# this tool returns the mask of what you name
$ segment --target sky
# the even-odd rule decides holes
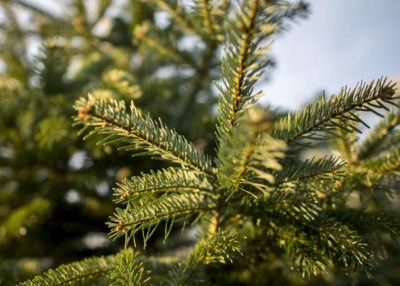
[[[390,79],[400,79],[400,0],[311,0],[311,14],[307,19],[292,23],[290,29],[276,39],[272,47],[272,52],[277,61],[277,67],[272,73],[271,80],[262,87],[265,93],[262,102],[290,109],[297,109],[303,104],[312,99],[323,89],[330,95],[338,92],[342,86],[353,86],[361,80],[368,81],[386,76]]]

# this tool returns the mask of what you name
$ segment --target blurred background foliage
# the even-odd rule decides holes
[[[106,146],[96,146],[97,138],[84,141],[77,134],[78,128],[72,127],[73,104],[76,99],[90,92],[111,96],[128,101],[133,99],[140,108],[162,118],[169,124],[176,124],[179,115],[183,120],[181,130],[201,148],[214,149],[208,142],[213,140],[213,126],[212,109],[216,99],[210,95],[212,74],[203,78],[193,87],[194,69],[180,62],[173,64],[164,56],[153,50],[142,47],[132,31],[145,21],[154,28],[155,10],[138,1],[84,1],[58,1],[62,9],[57,13],[29,1],[1,1],[0,65],[2,69],[0,82],[0,285],[14,285],[48,268],[94,255],[115,253],[121,246],[108,240],[105,222],[114,209],[111,190],[116,181],[140,172],[163,167],[163,162],[138,159],[132,160],[129,155]],[[175,43],[185,37],[178,27],[166,24],[156,32],[162,33],[168,42]],[[186,104],[186,94],[191,88],[194,95],[187,114],[180,115]],[[145,250],[149,252],[158,251],[156,246]],[[199,60],[194,53],[191,60]]]
[[[188,23],[172,21],[167,13],[146,2],[131,0],[122,1],[102,0],[67,0],[57,1],[61,9],[57,13],[33,1],[23,0],[3,0],[0,4],[0,251],[0,285],[14,285],[49,268],[91,256],[115,253],[122,248],[121,241],[113,242],[107,238],[108,229],[105,223],[114,210],[112,191],[115,182],[129,176],[165,167],[163,162],[135,158],[121,150],[95,144],[101,138],[94,136],[85,141],[76,134],[80,130],[72,126],[73,104],[77,98],[92,93],[129,101],[133,99],[138,107],[151,113],[154,118],[160,117],[168,125],[175,128],[207,153],[213,154],[216,98],[212,81],[219,78],[222,37],[221,27],[213,27],[215,35],[211,42],[200,35],[207,32],[203,19],[191,19]],[[263,233],[250,233],[248,239],[256,241],[251,252],[263,254],[249,262],[244,258],[238,258],[241,262],[220,271],[215,279],[229,285],[250,285],[245,281],[252,281],[258,285],[301,285],[329,283],[339,285],[349,285],[355,281],[361,284],[390,285],[399,281],[399,248],[390,244],[386,247],[394,254],[378,269],[375,282],[360,276],[352,282],[344,275],[329,274],[324,277],[312,280],[302,280],[277,253],[282,253],[282,249],[273,249],[268,255],[258,249],[268,247],[268,241],[262,244]],[[178,256],[192,243],[192,233],[182,237],[178,227],[167,242],[167,248],[163,243],[163,229],[146,249],[137,248],[147,254],[158,253],[163,250]]]
[[[117,181],[140,172],[163,167],[163,162],[144,160],[106,146],[96,145],[100,137],[93,137],[84,142],[76,133],[80,130],[72,126],[73,104],[76,99],[90,92],[128,101],[134,100],[138,107],[162,119],[170,126],[174,125],[200,148],[213,152],[214,120],[212,113],[216,100],[211,91],[211,82],[219,73],[219,60],[214,59],[215,54],[206,52],[208,68],[204,68],[201,77],[196,76],[197,65],[202,64],[205,45],[199,37],[186,35],[178,25],[173,25],[164,13],[139,1],[112,1],[108,0],[88,1],[72,0],[58,1],[56,11],[42,2],[5,0],[0,3],[0,182],[0,285],[14,285],[52,267],[91,256],[114,253],[122,247],[108,239],[105,222],[114,209],[111,189]],[[141,38],[150,37],[155,34],[167,44],[153,41],[142,43]],[[147,253],[156,252],[165,246],[159,243],[145,249]],[[170,53],[175,49],[186,56],[184,62]],[[165,21],[154,21],[158,17]]]

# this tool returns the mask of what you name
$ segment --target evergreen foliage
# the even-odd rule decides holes
[[[400,121],[395,84],[385,78],[344,89],[327,99],[324,93],[298,110],[284,115],[256,103],[262,93],[254,90],[267,66],[274,65],[268,51],[273,35],[284,30],[286,21],[307,15],[308,4],[302,2],[243,0],[238,2],[197,0],[190,3],[166,0],[130,2],[133,19],[129,22],[116,18],[110,33],[103,38],[91,33],[112,2],[99,0],[97,16],[90,20],[84,1],[75,1],[74,29],[68,33],[69,22],[25,1],[6,1],[4,7],[10,14],[7,29],[22,32],[11,10],[15,4],[64,29],[68,44],[60,45],[48,39],[32,69],[25,67],[24,51],[1,48],[2,60],[17,58],[7,65],[7,74],[0,77],[2,91],[1,146],[0,160],[11,167],[0,169],[0,180],[7,179],[5,196],[0,197],[2,204],[14,201],[14,192],[24,193],[35,177],[39,176],[37,196],[27,196],[23,205],[12,204],[6,215],[0,214],[0,247],[5,249],[11,245],[12,239],[41,226],[57,207],[50,191],[67,181],[68,189],[83,188],[89,193],[98,187],[100,170],[119,176],[113,195],[117,207],[107,223],[110,238],[119,242],[123,236],[125,250],[114,249],[118,254],[91,258],[60,266],[19,285],[215,285],[320,284],[329,282],[331,277],[373,284],[379,261],[386,257],[394,268],[398,265],[400,217],[394,205],[398,202],[400,155],[398,126]],[[51,177],[60,164],[61,182],[46,185],[35,170],[22,188],[19,179],[13,178],[16,170],[27,170],[32,162],[40,164]],[[70,176],[68,163],[76,152],[91,149],[92,167],[76,171],[89,174]],[[74,56],[81,55],[72,45],[72,37],[79,36],[86,43],[81,47],[84,58],[79,70],[71,76],[68,71]],[[358,138],[362,128],[369,127],[361,117],[362,112],[380,116],[381,120],[365,139]],[[68,125],[68,95],[75,101],[74,126],[83,127],[77,135],[84,135],[85,143],[69,135],[76,131]],[[107,160],[110,155],[128,166],[133,162],[144,167],[135,169],[136,176],[115,171],[118,165]],[[109,215],[109,200],[98,195],[92,208]],[[161,28],[152,18],[159,10],[168,13],[171,23]],[[177,73],[166,79],[160,76],[164,68],[171,68]],[[211,80],[216,80],[218,103],[213,96]],[[165,122],[151,118],[150,112],[167,118]],[[192,38],[193,45],[188,49],[181,43]],[[61,156],[70,144],[74,144],[75,150]],[[178,247],[170,247],[171,236],[175,236]],[[151,247],[161,238],[165,247]],[[325,155],[308,157],[310,150]],[[44,106],[51,111],[42,114],[38,106]],[[14,111],[27,106],[27,114]],[[397,278],[388,277],[386,282],[398,282]],[[31,155],[45,148],[42,156]],[[85,209],[82,205],[79,214],[85,217]],[[213,115],[212,108],[217,104],[217,115]],[[8,256],[1,260],[12,265]],[[29,117],[21,123],[20,116]],[[77,98],[83,92],[90,95]],[[6,38],[4,45],[13,43]],[[165,110],[167,103],[174,106]],[[145,246],[140,254],[139,245]],[[130,61],[138,64],[132,68]]]
[[[98,131],[102,134],[108,135],[98,143],[108,144],[117,142],[124,143],[124,147],[126,151],[133,150],[142,151],[135,156],[151,155],[158,156],[162,159],[178,163],[203,172],[207,174],[213,174],[212,166],[210,159],[182,136],[176,133],[175,129],[169,129],[161,120],[157,122],[151,119],[150,115],[143,115],[134,105],[132,100],[129,113],[126,112],[126,107],[124,101],[119,102],[100,97],[98,98],[89,98],[89,101],[81,100],[74,106],[80,113],[79,118],[85,122],[90,118],[95,120],[85,126],[99,126]]]
[[[394,84],[387,83],[385,79],[381,79],[367,85],[362,83],[353,89],[344,88],[338,95],[330,97],[329,101],[325,102],[325,96],[323,93],[313,104],[307,104],[293,115],[289,114],[287,118],[282,120],[277,128],[276,136],[285,140],[288,144],[297,142],[296,139],[320,139],[322,135],[315,135],[315,131],[323,131],[323,135],[330,135],[330,137],[340,137],[340,135],[331,130],[337,127],[341,130],[344,130],[351,133],[356,132],[362,132],[350,123],[355,121],[363,124],[368,127],[353,111],[367,111],[372,112],[379,116],[383,116],[372,108],[380,108],[388,110],[383,103],[391,99],[394,95]]]
[[[103,276],[108,275],[113,269],[112,265],[115,257],[101,257],[99,258],[89,258],[82,261],[60,266],[60,267],[54,270],[50,270],[44,274],[40,276],[35,277],[32,281],[28,281],[20,284],[21,285],[35,285],[39,286],[60,285],[69,285],[73,284],[78,285],[97,284],[99,285],[97,280]],[[119,265],[118,261],[116,264]]]
[[[218,232],[209,237],[205,237],[197,242],[192,254],[188,257],[186,262],[184,265],[180,263],[173,269],[169,273],[165,280],[167,285],[184,285],[189,281],[192,283],[205,283],[201,280],[197,281],[193,277],[198,267],[202,265],[223,264],[228,262],[232,262],[232,258],[235,251],[240,253],[239,242],[236,235],[231,233]]]
[[[32,280],[18,284],[21,286],[34,285],[42,286],[54,285],[133,285],[144,285],[149,278],[142,277],[149,273],[145,271],[143,266],[144,262],[137,260],[138,253],[134,253],[131,251],[125,250],[114,256],[88,258],[84,260],[61,266],[54,270],[50,270],[42,275],[36,277]]]

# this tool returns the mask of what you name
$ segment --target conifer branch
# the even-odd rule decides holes
[[[339,208],[328,212],[328,215],[332,215],[338,220],[345,224],[351,225],[353,229],[357,229],[361,233],[369,233],[376,234],[380,232],[390,234],[393,238],[398,239],[400,238],[400,216],[395,213],[387,211],[380,211],[358,210],[347,208]]]
[[[136,155],[148,155],[159,156],[163,159],[190,167],[201,172],[214,176],[214,172],[210,158],[204,154],[182,136],[177,134],[175,130],[170,130],[160,119],[159,123],[152,120],[149,115],[142,115],[131,101],[130,113],[127,113],[125,103],[122,101],[118,102],[110,99],[89,96],[88,100],[82,98],[76,102],[75,109],[79,111],[79,116],[75,119],[78,124],[97,127],[91,133],[107,134],[108,136],[99,142],[106,144],[117,142],[128,144],[124,149],[129,150],[142,150],[143,152]]]
[[[345,177],[343,182],[338,182],[338,187],[347,194],[351,194],[354,190],[360,194],[360,198],[363,203],[373,200],[374,204],[379,205],[385,205],[394,199],[400,187],[400,183],[396,175],[397,171],[384,171],[368,170],[368,167],[362,165],[366,163],[362,160],[361,164],[352,170],[352,176]],[[333,196],[336,194],[330,194]]]
[[[128,203],[125,210],[118,208],[107,224],[111,228],[110,237],[115,239],[127,233],[129,237],[128,240],[139,230],[143,230],[155,225],[156,228],[160,221],[171,220],[175,221],[175,218],[182,219],[186,219],[190,216],[196,213],[210,211],[215,209],[215,205],[213,200],[208,199],[204,195],[184,193],[185,194],[174,194],[169,196],[165,196],[157,199],[153,198],[149,198],[145,201],[139,204],[132,203]],[[151,235],[148,235],[145,240],[146,241]]]
[[[151,194],[157,192],[201,192],[204,194],[211,194],[213,190],[213,187],[206,177],[203,176],[197,172],[189,170],[174,168],[168,168],[157,172],[151,171],[150,175],[142,173],[142,175],[123,180],[122,182],[117,184],[118,188],[115,189],[114,196],[118,197],[117,202],[125,201],[126,199],[131,200],[144,194]]]
[[[368,273],[373,268],[372,261],[374,258],[363,239],[356,232],[345,225],[331,220],[318,219],[308,223],[298,221],[304,226],[295,225],[287,222],[287,218],[283,218],[283,221],[270,223],[277,237],[277,244],[284,248],[287,253],[303,276],[317,275],[326,271],[328,266],[333,264],[340,265],[341,268],[352,272],[360,270],[364,270]]]
[[[248,170],[251,159],[251,158],[255,152],[256,145],[259,134],[255,132],[252,137],[251,137],[249,142],[247,148],[244,153],[244,158],[237,174],[236,173],[236,177],[234,181],[237,186],[246,172]]]
[[[241,96],[243,93],[242,89],[243,87],[243,82],[245,75],[245,63],[250,49],[250,45],[253,39],[254,27],[257,13],[257,9],[259,2],[258,0],[253,0],[251,5],[249,7],[248,16],[248,20],[243,23],[243,27],[242,40],[239,55],[238,62],[238,66],[237,73],[235,81],[235,86],[233,92],[233,105],[231,111],[231,116],[229,120],[230,127],[236,125],[236,117],[239,110],[239,104],[241,100]]]
[[[229,261],[232,262],[232,255],[236,252],[240,253],[239,242],[236,234],[227,232],[217,232],[216,234],[202,239],[197,243],[191,255],[187,260],[186,265],[177,264],[179,265],[171,270],[168,276],[165,280],[170,286],[182,285],[186,285],[185,282],[191,279],[197,270],[201,265],[218,264],[224,264]]]
[[[317,192],[312,190],[305,189],[306,188],[284,189],[276,190],[263,195],[256,204],[258,209],[262,212],[270,213],[274,213],[279,212],[290,216],[294,219],[301,217],[308,221],[316,220],[314,219],[319,216],[321,209],[318,203],[320,198]]]
[[[400,169],[400,148],[395,149],[397,150],[393,150],[383,155],[369,159],[365,160],[362,162],[362,166],[366,167],[371,170],[373,170],[377,172],[388,172]]]
[[[86,259],[82,261],[76,262],[69,264],[63,265],[59,267],[54,270],[50,270],[43,274],[44,275],[37,276],[33,279],[19,284],[19,286],[51,286],[74,285],[78,285],[78,283],[89,282],[99,277],[103,277],[109,275],[114,268],[113,266],[114,256],[108,256],[106,257],[97,257]]]
[[[254,84],[261,78],[262,69],[271,63],[264,55],[268,50],[268,45],[258,48],[269,34],[274,31],[275,25],[286,16],[285,13],[278,15],[281,9],[277,9],[271,14],[266,13],[266,9],[269,7],[268,3],[263,3],[257,0],[244,1],[241,10],[236,12],[236,20],[227,27],[227,36],[226,55],[222,62],[222,73],[225,77],[221,79],[224,87],[216,84],[220,92],[217,120],[217,142],[219,150],[218,157],[221,163],[218,174],[220,185],[217,202],[217,208],[211,228],[213,234],[217,231],[219,226],[225,190],[236,191],[241,183],[249,184],[264,192],[264,185],[254,182],[253,176],[269,181],[274,179],[265,169],[279,169],[280,166],[275,159],[283,156],[282,150],[287,146],[274,141],[265,134],[263,139],[257,139],[257,132],[246,138],[241,134],[241,130],[232,135],[233,129],[237,124],[245,111],[253,104],[262,93],[252,94]],[[241,160],[239,173],[236,169],[237,157]],[[254,147],[257,140],[261,140],[256,151]],[[241,155],[233,154],[239,150]],[[253,139],[248,142],[249,137]]]
[[[144,261],[139,261],[138,254],[129,250],[124,250],[116,255],[112,255],[104,257],[95,257],[72,263],[63,265],[53,270],[52,269],[38,276],[31,280],[17,284],[20,286],[51,286],[74,285],[103,285],[103,283],[109,283],[106,285],[119,286],[131,285],[134,286],[144,285],[149,279],[142,276],[148,276],[149,272],[144,270]]]
[[[242,3],[242,9],[236,13],[236,19],[227,26],[227,43],[225,48],[226,54],[222,61],[222,85],[216,84],[220,93],[217,120],[217,136],[218,144],[228,141],[232,127],[238,124],[245,110],[255,103],[262,94],[262,91],[252,95],[254,85],[261,77],[264,68],[272,63],[265,55],[269,50],[269,44],[265,43],[269,36],[277,30],[283,19],[287,17],[291,18],[297,14],[303,12],[305,8],[297,3],[292,3],[287,5],[272,5],[266,2],[255,0],[247,0]]]
[[[288,161],[284,163],[285,167],[282,171],[275,172],[275,183],[271,184],[271,186],[278,186],[284,184],[301,181],[320,180],[331,180],[336,178],[342,174],[340,170],[344,167],[346,163],[339,158],[331,155],[330,157],[324,156],[326,157],[318,159],[312,158],[311,160],[299,161]]]
[[[124,255],[117,255],[113,264],[113,270],[111,274],[109,286],[139,286],[147,284],[151,277],[145,277],[150,275],[150,271],[145,271],[143,261],[138,262],[138,254],[130,251],[123,251]]]
[[[209,227],[209,232],[211,235],[215,235],[218,231],[220,228],[223,206],[224,202],[223,202],[225,191],[224,187],[219,187],[216,196],[216,206],[214,211],[213,216],[211,219]]]
[[[307,184],[303,184],[295,187],[285,187],[268,191],[256,198],[249,196],[240,196],[233,198],[229,207],[236,212],[238,208],[241,213],[251,216],[257,213],[259,218],[267,221],[271,219],[277,220],[277,224],[279,225],[282,218],[289,221],[303,219],[306,221],[314,221],[319,216],[322,209],[320,202],[325,196],[324,191]],[[239,204],[235,203],[241,200]]]
[[[364,241],[357,232],[338,222],[332,223],[330,220],[316,226],[310,226],[319,232],[318,236],[321,238],[321,242],[324,244],[325,251],[330,257],[335,264],[339,264],[342,268],[354,272],[363,269],[368,273],[373,267],[372,262],[373,256],[368,249],[368,245]]]
[[[232,24],[228,29],[228,40],[231,40],[226,47],[226,55],[222,62],[223,73],[226,77],[231,76],[224,81],[225,89],[218,85],[217,86],[221,94],[219,102],[218,117],[217,116],[218,124],[217,131],[219,142],[225,141],[231,129],[237,122],[237,114],[245,103],[251,100],[250,94],[245,94],[245,92],[250,93],[252,84],[258,79],[259,75],[252,80],[248,78],[247,82],[247,89],[243,91],[244,80],[246,76],[245,68],[255,63],[255,60],[245,63],[249,56],[249,51],[254,50],[257,43],[253,46],[249,45],[254,41],[255,25],[259,2],[258,0],[252,0],[251,2],[245,1],[243,14],[237,14],[237,25]],[[254,67],[259,71],[258,62]],[[255,73],[252,72],[247,74],[248,77]]]
[[[270,137],[266,132],[270,126],[267,117],[258,109],[253,109],[249,115],[250,119],[235,127],[232,132],[230,144],[220,146],[219,158],[220,164],[218,176],[221,187],[231,192],[238,190],[241,184],[249,184],[264,192],[265,186],[256,182],[259,180],[265,180],[273,184],[274,177],[270,174],[272,170],[280,170],[281,166],[277,159],[284,157],[285,144]]]
[[[344,88],[337,96],[332,97],[326,102],[324,95],[318,97],[314,103],[305,105],[297,112],[292,116],[290,113],[287,118],[283,119],[277,124],[275,134],[277,138],[285,140],[289,144],[299,139],[317,139],[315,132],[321,131],[326,132],[330,135],[337,138],[342,138],[339,134],[335,133],[331,130],[337,127],[354,129],[346,122],[363,122],[351,111],[374,111],[377,115],[378,113],[369,106],[382,108],[381,104],[374,106],[374,102],[387,101],[393,100],[393,96],[395,92],[394,85],[390,82],[386,84],[386,79],[381,79],[367,84],[362,83],[353,89]],[[333,119],[344,119],[339,123],[334,123]]]
[[[367,158],[372,155],[377,148],[395,129],[400,123],[400,113],[397,109],[397,111],[391,111],[386,113],[385,118],[381,120],[369,134],[365,141],[361,144],[358,151],[357,158],[360,160]]]
[[[249,117],[248,121],[234,127],[231,136],[231,144],[220,146],[219,154],[219,159],[220,163],[218,175],[219,186],[217,197],[217,205],[214,217],[211,226],[211,233],[216,233],[220,225],[221,214],[226,194],[229,194],[229,197],[239,190],[256,197],[256,195],[246,190],[245,185],[251,186],[260,191],[264,192],[268,189],[265,182],[273,183],[274,178],[271,174],[272,170],[280,170],[281,166],[277,160],[284,157],[285,146],[284,142],[275,140],[267,134],[270,125],[268,116],[264,114],[260,108],[255,108],[248,112]]]
[[[275,224],[272,225],[276,234],[276,243],[279,247],[283,248],[295,266],[295,269],[301,273],[303,277],[309,277],[312,275],[316,275],[327,272],[327,267],[329,266],[329,262],[326,256],[319,250],[317,245],[303,232],[292,226],[278,226]]]

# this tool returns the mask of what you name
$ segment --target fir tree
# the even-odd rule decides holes
[[[116,210],[107,223],[110,238],[125,241],[125,249],[112,256],[90,258],[58,267],[19,285],[191,285],[195,284],[230,285],[249,285],[326,283],[331,275],[348,282],[344,274],[363,282],[364,277],[373,277],[378,261],[387,255],[388,250],[398,251],[395,245],[400,233],[400,216],[392,206],[399,187],[399,135],[397,127],[400,120],[395,84],[384,78],[350,88],[345,87],[339,93],[328,98],[323,94],[297,111],[284,114],[256,104],[262,93],[253,89],[266,67],[272,64],[269,54],[270,38],[283,29],[286,20],[306,15],[308,5],[303,2],[244,0],[239,3],[226,1],[195,1],[186,7],[177,1],[153,0],[140,7],[145,10],[161,9],[171,15],[171,25],[164,30],[147,21],[132,22],[134,37],[140,47],[138,54],[144,54],[150,66],[154,61],[181,67],[191,75],[187,80],[191,83],[186,99],[174,113],[174,118],[169,120],[174,128],[139,108],[140,100],[129,101],[122,93],[139,96],[140,74],[136,80],[128,73],[112,70],[105,74],[99,86],[75,102],[75,125],[83,127],[80,132],[89,141],[96,140],[99,146],[111,146],[133,156],[132,163],[144,156],[163,161],[152,170],[123,180],[114,187]],[[215,78],[220,63],[220,79],[216,84],[218,91],[218,106],[215,122],[215,151],[202,150],[189,141],[195,126],[181,120],[197,118],[193,110],[194,100],[203,91],[211,95],[209,82]],[[197,235],[191,252],[183,257],[175,254],[147,256],[139,253],[137,241],[147,247],[154,243],[153,235],[164,232],[164,243],[168,244],[177,228],[195,230]],[[374,114],[383,118],[364,140],[359,138],[361,126],[369,127],[361,117],[364,112]],[[304,159],[303,152],[329,147],[336,151],[332,154]],[[190,50],[183,50],[176,41],[190,35],[200,43]],[[89,79],[86,71],[77,74],[78,82],[83,83]],[[83,30],[89,24],[87,20],[79,19]],[[357,206],[351,202],[355,196],[361,201]],[[223,47],[222,60],[218,59],[219,47]],[[142,91],[146,97],[146,87]],[[120,45],[128,44],[121,40]]]

